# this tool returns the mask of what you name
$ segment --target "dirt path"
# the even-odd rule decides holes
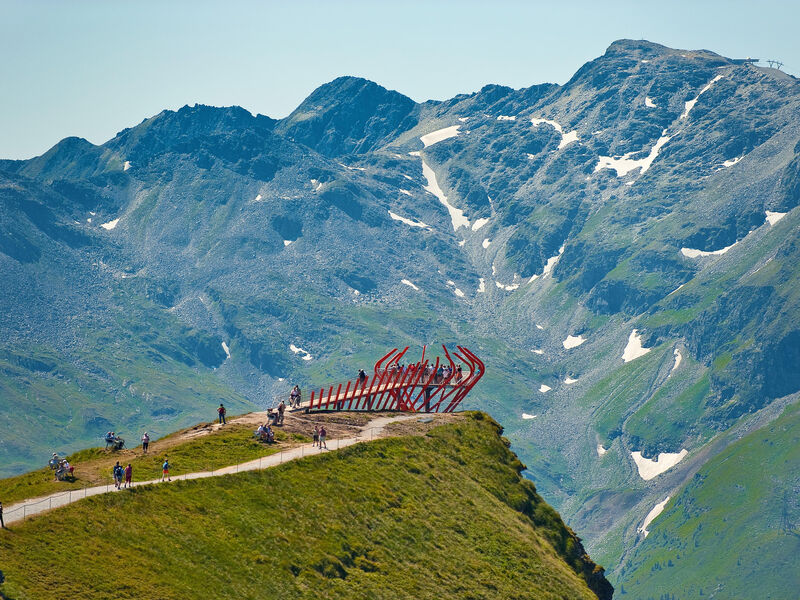
[[[110,484],[57,493],[46,496],[26,500],[10,506],[4,510],[4,520],[7,525],[22,521],[28,517],[70,504],[86,497],[121,491]],[[265,469],[305,456],[318,454],[325,451],[308,444],[302,444],[271,455],[214,470],[189,473],[173,477],[173,481],[199,479],[219,476],[241,472]],[[386,425],[420,418],[419,414],[404,414],[397,416],[384,416],[373,419],[357,429],[354,435],[329,439],[327,451],[335,451],[360,442],[365,442],[386,435],[399,435],[394,432],[385,432]],[[254,413],[236,419],[237,422],[259,423],[266,413]],[[160,484],[161,480],[133,482],[133,487]]]

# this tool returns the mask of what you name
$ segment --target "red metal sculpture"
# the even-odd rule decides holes
[[[447,348],[442,345],[446,363],[437,357],[433,363],[425,359],[426,348],[423,346],[422,357],[418,362],[400,367],[400,360],[408,350],[408,346],[401,351],[395,348],[376,362],[371,380],[369,376],[329,386],[328,390],[321,388],[318,393],[312,391],[309,403],[302,406],[310,411],[334,411],[338,410],[359,411],[442,412],[453,412],[484,374],[486,366],[476,355],[463,346],[457,346],[458,351],[452,353],[460,362],[457,366]]]

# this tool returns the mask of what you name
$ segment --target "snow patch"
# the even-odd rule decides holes
[[[780,213],[782,212],[765,211],[766,217],[766,221],[772,226],[781,220],[787,213],[786,212]]]
[[[505,285],[500,282],[496,281],[495,282],[496,286],[500,289],[503,289],[507,291],[513,291],[519,288],[519,284],[515,284]]]
[[[307,361],[312,360],[312,356],[305,350],[293,344],[290,344],[290,350],[295,354],[302,354],[301,359]]]
[[[231,354],[228,346],[226,342],[222,340],[221,345],[221,346],[224,351],[226,355],[227,359],[231,358]]]
[[[600,444],[598,444],[597,447],[597,453],[599,457],[601,457],[606,454],[608,450],[605,448]]]
[[[631,456],[635,463],[640,477],[644,480],[649,480],[654,478],[660,474],[665,472],[680,462],[688,453],[687,449],[683,449],[677,453],[661,453],[653,460],[644,458],[640,452],[631,452]]]
[[[409,280],[407,279],[403,279],[402,278],[401,283],[406,285],[410,287],[416,291],[419,291],[419,288],[413,283]]]
[[[642,345],[641,336],[634,328],[628,338],[628,342],[625,348],[621,359],[626,363],[645,355],[650,352],[652,348],[644,348]]]
[[[466,243],[466,240],[460,240],[458,243],[459,247],[463,247]]]
[[[546,393],[552,389],[551,387],[544,384],[542,384],[539,388],[539,392],[542,393]]]
[[[319,191],[323,186],[322,182],[316,179],[312,179],[310,180],[315,192]]]
[[[421,221],[417,221],[403,217],[391,211],[388,211],[391,219],[402,222],[412,227],[424,228],[428,228],[429,226]]]
[[[353,171],[355,170],[360,171],[366,171],[366,168],[349,166],[342,163],[339,163],[340,166],[345,167],[343,168]]]
[[[101,224],[101,227],[109,231],[115,229],[115,228],[119,222],[120,218],[118,218],[111,221]],[[88,220],[91,222],[91,219]]]
[[[545,277],[551,274],[554,267],[557,262],[564,251],[564,244],[559,249],[558,254],[552,257],[548,258],[543,270],[542,277]]]
[[[675,361],[673,366],[670,372],[674,372],[678,367],[682,361],[682,355],[679,349],[675,348],[677,349],[674,349],[674,357]]]
[[[411,176],[404,174],[403,173],[403,177],[408,180],[411,181],[413,181],[413,178]]]
[[[727,160],[722,163],[724,169],[732,166],[736,164],[742,160],[743,156],[739,156],[741,157],[735,157],[737,158]]]
[[[536,324],[536,328],[540,330],[544,330],[544,327],[539,324]]]
[[[123,165],[123,171],[126,171],[130,169],[131,167],[131,162],[126,160]]]
[[[535,155],[530,153],[526,153],[526,156],[528,160],[533,160],[535,159]]]
[[[516,116],[499,115],[497,118],[498,121],[514,121],[516,120]]]
[[[575,379],[574,379],[569,376],[567,376],[564,381],[565,384],[567,385],[571,385],[577,382],[579,380]]]
[[[651,97],[646,97],[645,100],[645,106],[649,108],[656,108],[657,106]]]
[[[421,156],[421,153],[418,151],[412,151],[408,153],[410,156],[419,157]]]
[[[490,220],[487,218],[480,218],[475,221],[472,226],[472,231],[477,231],[483,227]]]
[[[561,343],[565,349],[571,349],[579,346],[583,344],[586,340],[583,335],[576,336],[568,335],[566,339]]]
[[[290,245],[293,242],[290,240],[283,240],[283,243],[285,247]]]
[[[464,292],[457,287],[456,286],[455,282],[451,280],[449,280],[446,282],[448,286],[452,286],[453,288],[454,294],[458,297],[465,297],[465,296]]]
[[[536,415],[529,414],[525,413],[522,413],[522,419],[527,420],[536,418]]]
[[[646,538],[649,533],[647,528],[657,516],[659,516],[664,509],[671,497],[667,496],[663,501],[655,505],[651,511],[647,514],[641,526],[636,531],[642,533]]]
[[[470,224],[469,219],[464,215],[464,211],[456,208],[449,203],[438,183],[434,172],[423,159],[422,164],[423,175],[429,184],[423,188],[434,195],[447,209],[450,215],[454,231],[463,226],[469,228]]]
[[[540,349],[532,349],[532,352],[538,355],[542,355],[544,354],[544,350]]]
[[[720,255],[725,254],[739,242],[735,242],[735,243],[721,249],[713,251],[704,251],[696,249],[686,248],[681,248],[681,253],[685,256],[689,258],[695,258],[708,256],[715,255]]]
[[[444,140],[458,136],[460,125],[456,125],[441,129],[440,129],[422,136],[420,138],[425,148]]]
[[[408,196],[412,196],[412,193],[408,190],[402,189],[398,190],[403,194]]]
[[[457,119],[461,122],[465,122],[470,118],[468,117],[460,117]]]
[[[647,157],[639,159],[632,159],[631,156],[638,153],[640,151],[629,152],[620,157],[600,156],[597,164],[594,169],[595,173],[605,168],[615,170],[618,178],[626,175],[637,168],[641,169],[639,175],[644,174],[651,166],[653,162],[657,157],[662,147],[673,137],[666,135],[666,129],[664,129],[661,136],[651,149]]]
[[[577,131],[572,131],[565,134],[561,125],[555,121],[546,119],[532,118],[531,123],[536,127],[542,124],[546,124],[552,126],[561,136],[561,140],[558,147],[559,150],[571,143],[578,140],[578,136]]]
[[[260,202],[262,199],[262,195],[258,193],[254,200],[254,202]]]
[[[691,111],[692,110],[702,94],[709,90],[713,84],[723,78],[723,75],[717,75],[707,84],[701,90],[695,98],[689,101],[686,101],[685,104],[684,112],[680,115],[679,119],[686,119]]]
[[[487,249],[491,243],[490,239],[489,238],[485,238],[482,243],[482,247],[485,249]]]

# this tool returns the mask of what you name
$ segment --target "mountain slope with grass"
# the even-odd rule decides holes
[[[306,458],[261,472],[237,474],[201,481],[175,482],[91,498],[32,519],[0,534],[0,558],[6,578],[2,593],[14,599],[84,596],[99,598],[249,598],[262,597],[265,591],[285,598],[611,598],[612,590],[599,568],[586,556],[578,539],[519,473],[524,467],[502,440],[499,425],[481,413],[472,413],[442,425],[431,424],[411,434],[364,443],[339,451]],[[69,564],[67,572],[52,566]]]
[[[42,465],[51,451],[89,447],[108,428],[136,438],[144,428],[161,435],[203,419],[221,398],[236,411],[271,405],[296,382],[307,392],[351,376],[393,347],[464,343],[484,359],[488,373],[468,400],[501,420],[541,492],[618,578],[627,556],[649,550],[639,529],[652,507],[680,493],[702,466],[799,397],[800,247],[800,81],[780,71],[705,50],[673,49],[643,40],[618,40],[563,85],[541,84],[518,90],[496,85],[446,100],[419,103],[370,81],[346,76],[324,85],[281,121],[233,107],[190,106],[157,114],[99,146],[72,137],[30,161],[0,161],[0,422],[10,433],[0,440],[0,473],[11,474]]]

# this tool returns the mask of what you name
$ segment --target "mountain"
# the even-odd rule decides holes
[[[0,532],[0,554],[6,578],[1,594],[15,598],[73,597],[87,594],[97,598],[237,598],[262,596],[265,588],[284,598],[449,598],[482,597],[611,599],[613,591],[600,569],[585,554],[579,540],[520,474],[524,467],[501,439],[502,428],[480,412],[428,426],[415,423],[416,432],[307,457],[264,470],[198,480],[179,481],[87,498]],[[222,430],[169,448],[175,465],[195,454],[219,457],[258,443]],[[69,577],[50,565],[69,563]],[[135,574],[120,585],[119,572]],[[193,445],[192,454],[181,450],[185,444]]]
[[[798,231],[800,224],[800,83],[788,74],[710,52],[672,49],[645,41],[619,40],[562,86],[543,84],[520,90],[490,84],[474,94],[419,104],[366,80],[343,77],[319,88],[291,115],[280,122],[236,108],[191,107],[162,112],[98,147],[72,137],[31,161],[0,161],[0,382],[4,435],[0,447],[5,475],[39,465],[49,450],[83,448],[105,429],[167,432],[195,421],[223,398],[238,408],[269,405],[296,381],[306,390],[344,379],[392,347],[455,342],[474,348],[487,364],[487,375],[470,400],[501,420],[539,490],[609,569],[613,582],[631,590],[629,558],[648,565],[657,551],[640,530],[655,506],[690,489],[714,496],[716,488],[689,487],[736,439],[761,430],[799,400]],[[779,496],[794,489],[766,448],[764,466]],[[776,554],[791,556],[794,538],[789,533],[776,538]],[[726,578],[721,562],[702,569],[702,576]],[[644,595],[651,575],[635,572]],[[772,577],[769,564],[761,564],[754,576]],[[790,504],[788,522],[800,517]]]

